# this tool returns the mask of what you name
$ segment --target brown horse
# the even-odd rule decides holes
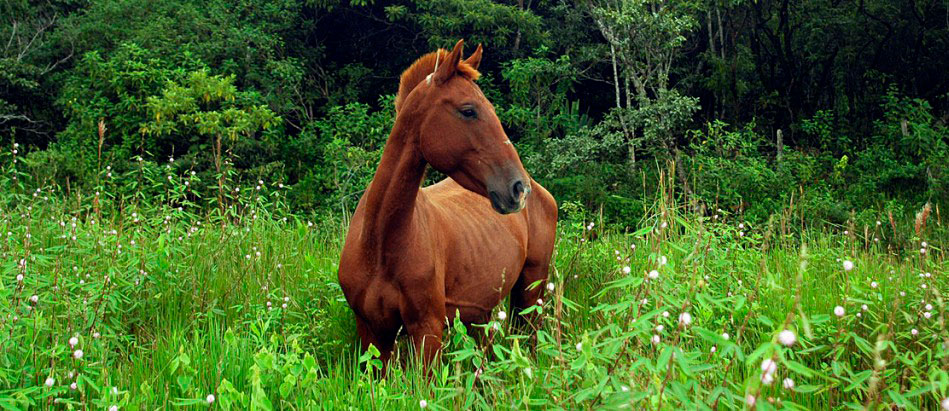
[[[396,103],[396,119],[374,178],[357,206],[343,248],[338,275],[343,292],[356,317],[357,329],[364,350],[371,343],[381,351],[383,364],[388,362],[398,330],[404,326],[427,365],[439,351],[446,318],[453,319],[457,309],[464,323],[486,323],[493,308],[510,293],[513,319],[521,310],[535,304],[542,294],[555,241],[557,206],[552,196],[528,175],[496,115],[493,107],[475,83],[482,54],[481,45],[467,60],[461,61],[463,41],[459,41],[450,53],[443,49],[420,58],[402,74]],[[420,190],[427,164],[450,177]]]

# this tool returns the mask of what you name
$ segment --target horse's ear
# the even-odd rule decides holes
[[[482,45],[479,43],[474,53],[465,60],[465,63],[471,67],[476,70],[478,69],[481,61],[482,55]]]
[[[457,70],[458,63],[460,62],[464,44],[464,40],[459,40],[456,44],[453,49],[443,61],[438,62],[438,66],[434,76],[436,83],[442,83],[454,76]]]

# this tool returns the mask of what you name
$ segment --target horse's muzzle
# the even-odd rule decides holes
[[[515,179],[510,182],[504,191],[498,190],[493,190],[489,191],[489,197],[493,208],[500,214],[508,214],[517,212],[524,208],[527,197],[531,190],[530,183],[520,179]]]

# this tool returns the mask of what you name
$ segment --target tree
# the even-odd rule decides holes
[[[589,0],[588,5],[593,19],[609,45],[614,81],[616,106],[612,115],[622,128],[628,142],[629,161],[632,166],[636,163],[636,145],[656,146],[675,158],[679,155],[674,133],[686,123],[698,106],[697,99],[686,97],[669,88],[669,77],[672,65],[687,34],[695,24],[694,19],[689,16],[684,3],[666,0]],[[641,138],[636,137],[636,129],[642,129]]]
[[[385,11],[390,21],[396,22],[403,21],[414,24],[428,42],[429,48],[445,47],[456,42],[462,36],[467,37],[466,41],[472,44],[484,43],[492,52],[492,64],[524,55],[547,41],[546,32],[543,28],[543,20],[533,12],[526,8],[485,0],[414,0],[408,5],[394,5],[385,7]]]
[[[140,132],[142,124],[148,121],[147,104],[148,98],[159,94],[168,82],[182,81],[189,71],[200,70],[204,65],[189,53],[182,53],[177,60],[170,61],[159,57],[153,52],[133,43],[124,43],[106,57],[100,52],[86,52],[66,75],[57,100],[65,122],[65,128],[59,132],[52,147],[66,154],[71,160],[66,169],[81,181],[97,172],[98,160],[96,149],[100,144],[97,137],[98,124],[101,120],[109,130],[102,142],[104,159],[115,168],[121,169],[136,155],[166,157],[187,146],[176,140],[154,138],[146,141]]]
[[[63,13],[73,8],[58,2],[30,2],[23,0],[8,0],[0,3],[0,136],[24,139],[29,136],[28,141],[44,147],[50,134],[56,127],[49,120],[53,115],[50,95],[44,89],[48,75],[72,57],[71,50],[61,56],[57,52],[57,39],[51,34],[59,24]]]
[[[240,93],[234,85],[234,76],[209,75],[206,70],[199,70],[189,74],[185,80],[179,83],[170,81],[162,91],[160,96],[150,96],[147,100],[147,109],[151,120],[141,126],[142,135],[158,136],[175,134],[183,137],[192,133],[211,138],[211,142],[195,142],[203,150],[210,145],[213,155],[213,159],[218,185],[218,204],[223,215],[225,208],[224,200],[225,158],[223,151],[225,139],[229,142],[234,142],[240,137],[252,136],[260,130],[269,128],[281,120],[266,105],[252,104],[245,94]],[[230,153],[230,145],[225,149]]]
[[[215,73],[235,75],[235,85],[242,90],[256,90],[272,110],[282,115],[292,115],[295,120],[301,116],[295,93],[303,73],[303,66],[287,45],[285,38],[299,31],[301,2],[297,0],[280,0],[263,2],[256,0],[169,0],[165,1],[137,0],[90,0],[86,12],[69,15],[63,23],[62,36],[75,43],[80,54],[96,50],[104,59],[121,50],[123,44],[135,44],[153,57],[169,62],[178,61],[183,53],[201,62]]]
[[[509,128],[512,126],[525,132],[524,142],[539,145],[544,140],[554,137],[562,137],[577,130],[581,125],[582,118],[579,114],[578,104],[569,102],[568,95],[577,79],[577,71],[570,61],[569,56],[564,55],[555,60],[543,57],[532,57],[511,60],[502,71],[502,75],[509,85],[510,91],[506,105],[499,110],[499,115]]]

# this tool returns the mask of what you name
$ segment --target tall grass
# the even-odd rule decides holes
[[[372,353],[358,353],[353,318],[336,282],[337,262],[346,228],[342,219],[314,221],[287,213],[279,182],[226,182],[227,203],[200,209],[196,177],[185,170],[148,163],[119,177],[106,168],[96,192],[85,193],[44,185],[41,178],[20,173],[8,152],[0,177],[0,405],[8,409],[148,409],[178,407],[241,409],[454,409],[541,408],[756,409],[938,408],[949,390],[943,293],[947,286],[944,249],[931,236],[938,217],[914,231],[915,221],[896,221],[882,215],[878,227],[820,227],[790,230],[792,211],[756,227],[727,212],[686,212],[670,195],[655,199],[653,212],[634,233],[605,228],[576,212],[562,220],[549,289],[535,310],[541,320],[536,330],[514,330],[502,304],[486,328],[488,345],[475,343],[461,324],[449,324],[443,356],[430,377],[421,372],[408,342],[403,337],[385,377],[366,370],[378,365]]]

